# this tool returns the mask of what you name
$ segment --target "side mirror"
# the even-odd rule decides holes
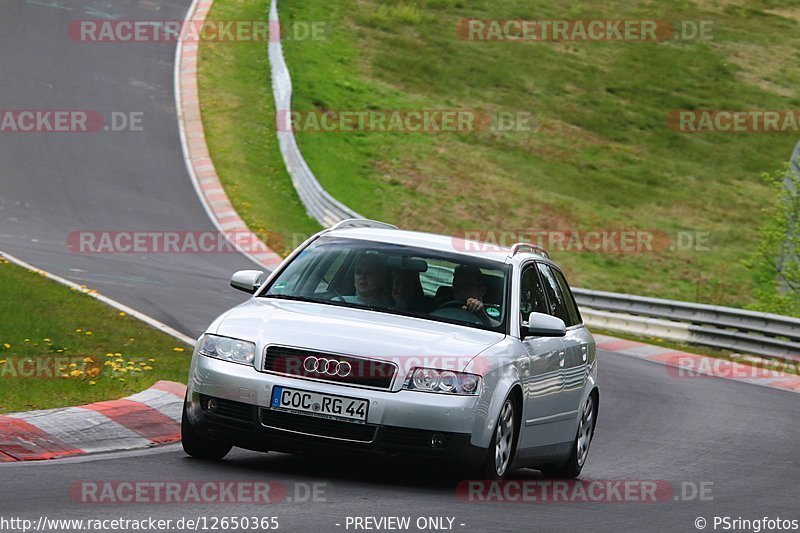
[[[551,337],[562,337],[566,335],[566,327],[564,321],[559,318],[543,313],[534,312],[529,315],[528,321],[527,332],[530,336]],[[523,330],[526,328],[523,325]]]
[[[253,270],[242,270],[234,273],[231,278],[230,284],[233,288],[252,294],[256,292],[262,285],[265,279],[265,275],[263,271]]]

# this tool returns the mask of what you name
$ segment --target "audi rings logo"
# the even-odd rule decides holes
[[[348,362],[312,356],[308,356],[303,363],[303,367],[305,371],[332,376],[346,377],[351,374],[352,368]]]

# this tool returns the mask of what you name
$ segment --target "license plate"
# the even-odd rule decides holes
[[[272,391],[272,397],[270,407],[273,410],[283,411],[331,419],[342,420],[362,424],[366,422],[368,406],[368,401],[366,400],[298,390],[275,386]]]

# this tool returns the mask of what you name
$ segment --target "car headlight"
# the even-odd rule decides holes
[[[252,364],[254,360],[256,347],[253,342],[215,335],[207,334],[201,338],[199,352],[203,355],[231,362],[243,364]]]
[[[478,395],[480,392],[481,377],[478,375],[447,370],[441,370],[429,368],[418,368],[411,369],[406,378],[403,388],[407,390],[465,395]]]

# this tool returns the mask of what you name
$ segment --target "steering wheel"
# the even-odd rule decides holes
[[[465,302],[455,300],[451,300],[443,303],[436,307],[436,309],[430,313],[432,314],[437,311],[450,308],[456,308],[462,310],[464,314],[468,314],[472,318],[477,319],[480,324],[486,326],[491,326],[488,317],[483,309],[477,314],[470,311],[464,308]]]

